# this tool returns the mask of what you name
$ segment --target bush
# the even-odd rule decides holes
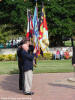
[[[51,60],[52,58],[52,54],[50,53],[44,53],[42,57],[41,55],[38,56],[38,60]]]
[[[9,59],[8,55],[5,55],[4,59],[2,60],[6,61],[9,61]]]
[[[16,59],[16,54],[14,55],[10,54],[8,55],[0,55],[0,61],[15,61]]]
[[[10,54],[8,55],[0,55],[0,61],[13,61],[17,60],[17,54],[14,55]],[[37,60],[48,60],[52,59],[52,54],[50,53],[44,53],[43,56],[39,55]]]
[[[50,53],[44,53],[44,59],[47,60],[51,60],[52,58],[52,54]]]
[[[0,55],[0,61],[1,61],[5,59],[5,55]]]

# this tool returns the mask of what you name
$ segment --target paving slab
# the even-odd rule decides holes
[[[75,82],[69,81],[68,79],[72,77],[73,77],[73,73],[47,73],[43,74],[34,74],[33,77],[33,83],[32,90],[34,93],[35,94],[31,96],[27,96],[23,94],[23,92],[18,89],[19,85],[18,87],[18,79],[19,79],[18,75],[0,75],[0,100],[75,100]]]

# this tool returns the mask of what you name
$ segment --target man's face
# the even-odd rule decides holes
[[[23,44],[22,47],[25,51],[28,51],[29,49],[29,41],[26,42],[28,43]]]
[[[28,40],[26,44],[29,46],[30,44],[30,40],[29,42]]]

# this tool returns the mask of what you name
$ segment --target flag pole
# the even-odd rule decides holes
[[[29,18],[29,39],[30,37],[30,9],[28,12],[29,16],[28,14]]]
[[[29,19],[29,39],[30,37],[30,11],[31,10],[27,9],[27,19]]]
[[[35,0],[36,2],[37,14],[37,18],[38,18],[38,11],[37,4],[37,0]],[[38,42],[39,44],[39,39],[37,40]],[[37,24],[39,27],[38,23]],[[39,37],[38,36],[38,38],[39,38]],[[38,20],[38,19],[37,19],[37,20]]]
[[[28,15],[29,13],[28,17],[29,15],[29,38],[31,43],[31,38],[30,27],[30,10],[30,8],[28,12],[29,12]]]

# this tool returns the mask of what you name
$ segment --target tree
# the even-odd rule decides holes
[[[3,43],[1,44],[5,44],[8,39],[9,41],[8,36],[10,35],[15,31],[11,30],[12,25],[8,24],[2,24],[4,25],[0,25],[0,44]]]
[[[29,0],[28,0],[24,2],[24,0],[3,0],[0,4],[0,20],[1,24],[5,23],[4,24],[8,23],[6,24],[10,23],[14,25],[14,26],[17,30],[16,34],[17,33],[24,32],[24,30],[27,26],[27,8],[31,8],[32,5],[30,1],[29,3]]]
[[[75,34],[75,2],[74,0],[37,0],[38,4],[38,12],[40,17],[41,7],[41,5],[42,1],[44,2],[46,15],[47,20],[48,24],[49,36],[50,38],[51,36],[50,41],[51,42],[56,45],[63,45],[63,38],[69,36],[73,36],[71,35]],[[27,27],[27,8],[30,8],[33,15],[33,13],[35,4],[34,0],[24,0],[26,1],[22,0],[2,0],[0,3],[0,24],[9,24],[7,23],[14,25],[13,28],[14,31],[16,28],[15,34],[24,33]]]
[[[52,40],[56,40],[54,42],[55,45],[59,44],[57,45],[62,45],[63,43],[62,42],[62,38],[67,36],[71,36],[72,35],[74,30],[74,26],[75,24],[74,23],[75,19],[74,15],[75,17],[75,9],[74,11],[75,5],[75,1],[73,0],[52,0],[48,1],[46,5],[47,5],[46,8],[47,16],[47,20],[49,23],[48,22],[49,34],[51,37],[52,35],[54,39]]]
[[[2,0],[0,3],[0,43],[4,43],[8,40],[7,36],[8,37],[12,35],[20,34],[22,35],[22,37],[25,33],[26,32],[27,22],[27,8],[31,8],[32,5],[30,1],[29,3],[29,0],[26,1],[22,0]],[[22,34],[20,33],[24,33],[24,34]]]
[[[57,44],[58,46],[63,45],[63,40],[66,36],[67,38],[73,36],[71,35],[75,34],[75,1],[73,0],[43,0],[45,7],[46,16],[48,24],[48,28],[50,40],[50,43],[53,43],[51,44],[56,46]],[[39,9],[41,9],[41,6],[42,0],[37,0]],[[31,0],[31,2],[34,2],[34,0]],[[34,5],[36,4],[34,3],[33,3]],[[40,13],[40,10],[39,11]]]

